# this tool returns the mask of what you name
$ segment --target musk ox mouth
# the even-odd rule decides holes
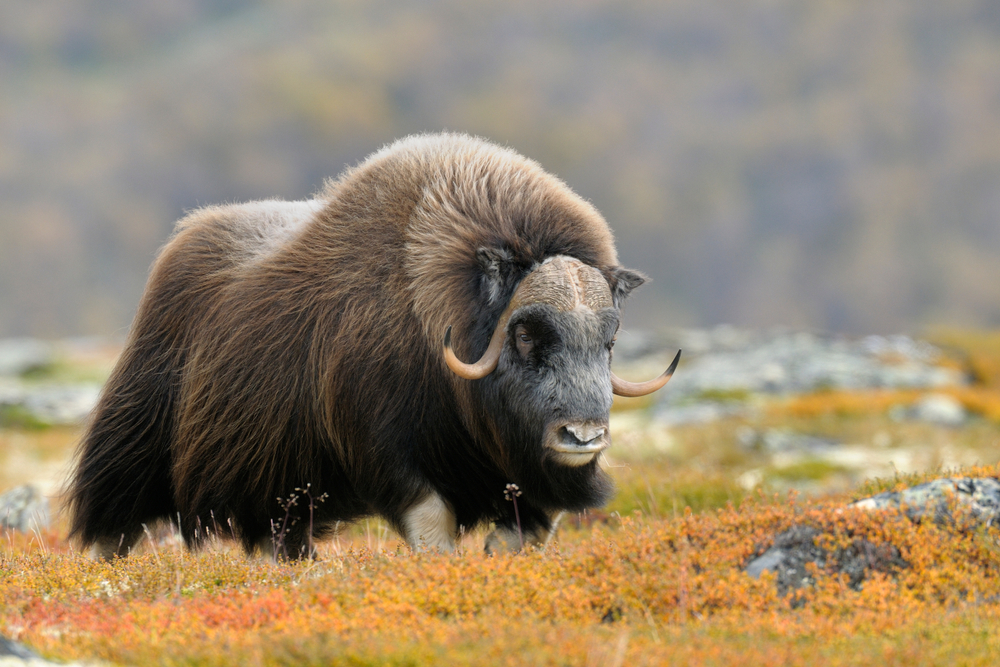
[[[553,426],[548,429],[544,444],[552,452],[554,460],[561,464],[573,467],[586,465],[596,457],[604,450],[610,446],[610,437],[607,424],[583,423],[572,423]]]

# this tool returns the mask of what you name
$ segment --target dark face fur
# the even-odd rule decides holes
[[[611,444],[608,422],[612,400],[610,372],[611,350],[619,324],[619,315],[616,309],[560,311],[547,304],[531,304],[515,310],[507,324],[507,338],[495,372],[483,380],[484,402],[502,440],[520,484],[536,503],[566,506],[578,503],[589,505],[610,492],[610,482],[597,465],[601,452]],[[553,497],[540,499],[539,493]]]
[[[594,312],[583,308],[563,313],[546,304],[532,304],[514,311],[507,327],[507,342],[495,374],[496,391],[505,411],[495,416],[498,422],[507,422],[502,431],[521,430],[527,441],[521,445],[529,458],[542,461],[549,468],[586,466],[594,462],[602,451],[610,445],[608,421],[612,399],[610,372],[611,349],[619,323],[618,311],[610,308]]]
[[[489,348],[478,363],[467,367],[461,360],[452,369],[462,377],[478,380],[474,386],[487,413],[492,435],[501,447],[508,473],[537,506],[577,510],[601,504],[610,492],[611,482],[597,464],[601,454],[611,443],[608,424],[613,393],[611,352],[620,321],[620,302],[643,277],[625,269],[615,268],[609,276],[570,257],[554,257],[531,269],[523,279],[514,270],[505,272],[519,281],[505,277],[502,253],[492,253],[484,264],[485,300],[508,304],[494,332]]]

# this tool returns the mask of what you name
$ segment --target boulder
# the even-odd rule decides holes
[[[976,478],[962,477],[938,479],[899,491],[884,492],[852,503],[850,507],[873,511],[902,508],[912,520],[918,521],[929,518],[939,522],[950,522],[954,520],[951,508],[956,504],[967,509],[971,517],[987,525],[995,525],[1000,517],[1000,480],[992,477]]]
[[[801,524],[775,535],[769,546],[759,548],[743,568],[751,576],[757,578],[764,572],[775,572],[778,591],[784,595],[813,583],[808,565],[813,563],[819,571],[847,574],[850,587],[860,589],[869,571],[892,572],[909,566],[893,544],[876,544],[864,539],[855,539],[850,546],[831,553],[816,544],[815,539],[822,531],[817,527]],[[851,503],[849,507],[870,511],[880,511],[902,509],[911,520],[918,522],[927,519],[942,523],[952,523],[956,521],[953,511],[955,507],[963,508],[974,522],[991,526],[1000,521],[1000,480],[992,477],[976,478],[962,477],[938,479],[899,491],[885,492]]]
[[[869,571],[893,572],[908,566],[897,548],[889,544],[876,544],[864,539],[855,539],[849,547],[837,549],[832,553],[816,545],[815,539],[820,533],[819,529],[806,525],[797,525],[775,536],[771,547],[757,553],[745,566],[746,572],[757,579],[765,571],[776,572],[776,583],[780,594],[785,595],[814,582],[808,564],[814,564],[817,570],[835,574],[847,574],[848,586],[859,591]]]
[[[31,485],[25,485],[0,494],[0,528],[16,530],[26,532],[35,529],[43,529],[48,527],[50,523],[49,503],[47,498]]]
[[[11,657],[19,659],[23,661],[33,660],[39,657],[22,645],[18,643],[0,636],[0,660]]]

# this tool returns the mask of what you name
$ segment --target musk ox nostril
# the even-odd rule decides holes
[[[566,425],[565,430],[570,438],[580,444],[586,444],[603,437],[606,432],[606,427],[602,426],[584,425]]]

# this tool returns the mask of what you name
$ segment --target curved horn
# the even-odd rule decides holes
[[[650,381],[639,383],[629,382],[618,377],[612,372],[611,377],[613,392],[619,396],[630,397],[640,397],[651,393],[663,387],[671,377],[677,366],[682,352],[679,350],[669,367],[662,375]]]
[[[471,380],[480,379],[490,374],[496,369],[502,349],[505,336],[505,328],[499,323],[494,332],[488,347],[480,360],[472,364],[465,363],[458,359],[451,346],[451,333],[452,327],[448,325],[444,339],[444,358],[449,368],[460,377]]]

